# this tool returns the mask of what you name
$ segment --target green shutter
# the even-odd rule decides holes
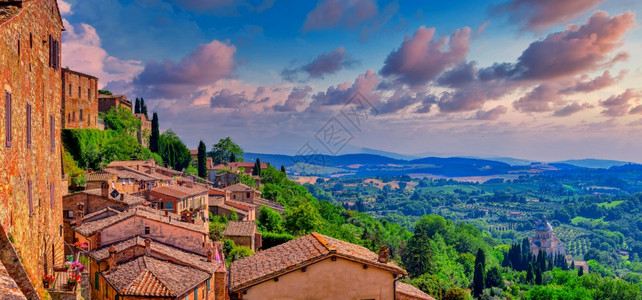
[[[208,279],[207,282],[207,291],[210,291],[210,279]]]
[[[99,273],[97,272],[93,273],[95,274],[94,279],[95,283],[94,281],[94,286],[95,290],[99,290]]]
[[[194,300],[198,300],[198,288],[195,288],[194,291]]]

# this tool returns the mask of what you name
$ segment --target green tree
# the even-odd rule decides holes
[[[282,219],[281,215],[272,209],[265,206],[261,206],[258,217],[257,222],[259,230],[268,232],[279,233],[283,231]]]
[[[156,112],[154,112],[153,115],[151,124],[152,126],[151,133],[149,141],[149,148],[152,152],[157,153],[159,152],[159,121],[158,116]]]
[[[287,208],[285,214],[285,226],[288,231],[289,232],[295,235],[303,235],[317,230],[323,225],[323,221],[316,207],[310,202],[304,202],[292,208]]]
[[[98,93],[102,95],[112,95],[112,93],[108,90],[99,90]]]
[[[402,255],[402,261],[410,276],[414,278],[426,273],[430,273],[434,270],[433,261],[433,250],[430,244],[429,228],[420,224],[425,217],[416,223],[414,235],[410,239]]]
[[[106,113],[100,114],[103,120],[109,129],[116,131],[118,133],[125,133],[129,134],[133,136],[138,130],[140,125],[140,120],[135,117],[127,108],[121,106],[119,107],[113,107]]]
[[[281,172],[286,173],[286,167],[285,169],[284,165],[281,165]]]
[[[145,103],[143,98],[141,96],[140,103],[140,113],[144,115],[145,115],[146,118],[148,118],[148,114],[147,107]]]
[[[535,270],[535,284],[537,285],[541,285],[543,284],[542,271],[540,267],[538,265]]]
[[[243,151],[237,144],[232,141],[230,137],[226,137],[226,138],[219,140],[219,142],[213,145],[212,149],[209,153],[209,156],[213,158],[213,163],[220,164],[229,161],[233,153],[236,161],[242,162]]]
[[[140,112],[140,102],[139,98],[136,98],[135,101],[135,105],[134,112],[135,114],[139,114]]]
[[[486,275],[486,281],[485,279],[486,288],[498,287],[502,287],[502,289],[505,285],[500,271],[498,267],[494,266],[489,269]]]
[[[163,159],[166,164],[176,170],[182,170],[188,167],[191,160],[191,156],[189,150],[176,134],[172,130],[168,130],[159,136],[159,153]]]
[[[584,269],[581,265],[578,269],[577,273],[579,277],[583,276],[584,274],[584,270],[582,269]]]
[[[478,298],[482,295],[485,285],[484,281],[485,277],[484,272],[484,267],[482,262],[477,262],[475,266],[475,268],[473,280],[473,297]]]
[[[198,160],[198,176],[203,178],[207,178],[206,154],[206,146],[202,140],[199,142],[197,158]]]
[[[526,281],[528,284],[532,284],[534,280],[534,272],[532,263],[529,263],[529,266],[527,270],[526,277]]]
[[[259,158],[257,158],[255,162],[254,168],[253,171],[253,175],[258,176],[262,175],[261,174],[261,163]]]
[[[469,296],[467,292],[461,288],[455,286],[451,288],[445,293],[445,294],[443,298],[445,300],[467,300]]]

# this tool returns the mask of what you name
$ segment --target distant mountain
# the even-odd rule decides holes
[[[520,159],[509,157],[492,157],[494,156],[486,157],[464,156],[462,157],[469,158],[482,159],[495,161],[502,162],[508,164],[512,166],[525,166],[530,164],[533,162],[532,160]]]
[[[353,165],[367,165],[404,164],[408,162],[404,160],[401,160],[379,155],[369,154],[347,154],[335,156],[327,155],[321,155],[293,156],[277,154],[267,154],[246,152],[244,155],[244,161],[255,161],[257,157],[263,162],[268,162],[277,168],[283,165],[286,167],[292,166],[296,163],[314,164],[329,167],[341,167]]]
[[[560,164],[566,164],[575,166],[579,167],[590,168],[602,168],[607,169],[616,166],[622,166],[628,164],[628,162],[614,160],[592,159],[575,159],[571,160],[567,160],[554,162]]]

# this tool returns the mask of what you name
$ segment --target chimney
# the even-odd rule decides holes
[[[121,193],[120,196],[120,200],[123,201],[124,201],[124,193]]]
[[[101,231],[99,230],[96,234],[96,249],[101,247]]]
[[[75,216],[75,222],[76,226],[78,226],[82,225],[83,213],[82,209],[82,205],[79,205],[79,209],[76,211]]]
[[[116,256],[117,251],[116,247],[112,245],[108,250],[109,254],[108,259],[108,270],[111,271],[116,271],[117,267],[116,260],[115,256]]]
[[[107,198],[109,198],[109,183],[107,182],[103,182],[101,185],[101,196]]]
[[[144,240],[145,246],[145,255],[147,256],[151,256],[151,239],[146,239]]]
[[[389,250],[387,246],[381,246],[378,252],[378,261],[381,263],[388,263],[389,261]]]
[[[212,249],[208,249],[207,252],[207,262],[213,262],[213,253]]]

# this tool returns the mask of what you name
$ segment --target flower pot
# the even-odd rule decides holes
[[[49,288],[49,283],[47,282],[43,282],[44,288],[47,289]]]
[[[76,285],[76,283],[67,283],[67,287],[68,291],[73,291]]]

